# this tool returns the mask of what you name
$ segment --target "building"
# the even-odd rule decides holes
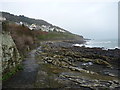
[[[29,29],[31,30],[35,30],[36,29],[36,25],[35,24],[31,24],[33,25],[30,25]]]
[[[7,19],[5,17],[1,17],[0,15],[0,21],[5,21]]]

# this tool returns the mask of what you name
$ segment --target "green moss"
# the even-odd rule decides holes
[[[106,67],[112,67],[111,64],[110,65],[107,61],[100,59],[95,59],[83,58],[79,58],[78,60],[82,62],[92,62],[96,64],[108,66]]]
[[[22,65],[18,65],[14,68],[10,70],[12,71],[5,73],[2,77],[3,82],[4,81],[11,77],[13,75],[20,70],[23,70],[23,66]]]
[[[107,62],[107,61],[99,59],[97,59],[96,58],[95,63],[103,65],[110,67],[112,66]]]

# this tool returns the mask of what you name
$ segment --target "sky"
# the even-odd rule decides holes
[[[17,15],[24,15],[28,17],[39,19],[42,19],[54,25],[58,26],[67,30],[73,33],[81,35],[85,37],[85,38],[96,39],[113,39],[118,37],[118,0],[38,0],[15,0],[2,0],[4,1],[0,1],[0,11],[3,11],[11,13]]]

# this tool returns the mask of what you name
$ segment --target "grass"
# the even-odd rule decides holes
[[[23,66],[21,65],[17,65],[16,67],[11,70],[12,71],[5,73],[2,77],[3,82],[4,81],[11,77],[12,76],[17,72],[21,70],[23,70]]]
[[[71,34],[65,33],[54,32],[50,32],[46,34],[42,34],[38,36],[38,39],[41,40],[52,40],[50,39],[55,40],[62,40],[66,39],[64,40],[73,38],[75,37]]]

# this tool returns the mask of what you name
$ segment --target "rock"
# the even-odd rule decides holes
[[[94,63],[101,64],[99,65],[104,65],[108,67],[112,67],[108,62],[101,59],[95,59]]]
[[[97,73],[87,70],[81,68],[70,66],[68,68],[74,71],[85,72],[85,73],[96,74],[97,76]]]
[[[91,62],[87,62],[89,63],[85,63],[81,64],[86,66],[87,65],[93,65],[93,63]]]
[[[93,63],[92,62],[88,62],[88,65],[93,65]]]
[[[118,81],[114,82],[114,81],[116,77],[113,73],[109,73],[106,75],[103,74],[104,72],[104,68],[111,69],[113,67],[111,63],[110,61],[109,63],[109,58],[111,59],[113,59],[105,55],[107,51],[104,51],[100,48],[95,48],[79,47],[67,47],[67,44],[66,47],[65,47],[59,43],[59,44],[54,42],[54,43],[47,45],[47,47],[43,48],[43,52],[42,53],[44,52],[45,54],[40,55],[43,57],[43,61],[46,61],[47,64],[50,64],[55,66],[56,67],[63,69],[65,69],[65,72],[57,73],[58,77],[61,77],[61,81],[63,81],[62,83],[69,86],[65,86],[68,87],[72,87],[70,83],[68,83],[66,84],[67,81],[72,82],[72,85],[78,85],[83,87],[87,87],[95,89],[104,88],[114,88],[118,86],[120,86],[119,85]],[[99,68],[103,68],[99,70],[101,71],[99,72],[98,73]],[[104,52],[105,52],[104,55],[100,55]],[[56,73],[56,70],[55,71]],[[102,72],[102,75],[101,73]],[[65,74],[62,74],[63,73]],[[68,73],[70,74],[67,74]]]
[[[2,43],[0,43],[1,49],[0,50],[3,50],[1,51],[2,53],[2,57],[1,55],[2,59],[1,57],[2,60],[2,64],[3,62],[2,67],[2,72],[4,77],[4,72],[7,73],[8,73],[14,68],[21,63],[22,60],[20,55],[14,42],[10,34],[8,33],[10,32],[4,32],[3,30],[4,34],[0,34],[0,38],[2,38]]]
[[[49,63],[52,63],[53,60],[50,59],[46,61]]]

